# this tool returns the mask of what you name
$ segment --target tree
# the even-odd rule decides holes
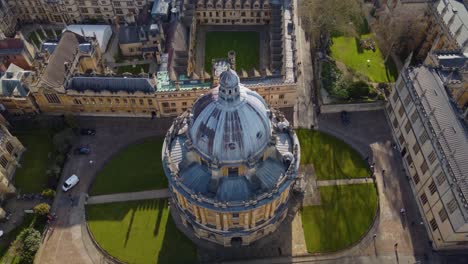
[[[357,81],[355,82],[354,82],[349,86],[348,91],[349,97],[355,99],[359,99],[369,95],[371,89],[369,84],[363,81]]]
[[[46,203],[41,203],[37,205],[33,208],[35,214],[40,215],[38,216],[43,216],[47,215],[50,211],[50,205]]]
[[[53,144],[57,152],[62,154],[66,154],[70,148],[74,143],[76,139],[76,135],[75,134],[71,128],[67,128],[54,135],[53,140]]]
[[[33,263],[34,258],[35,254],[39,248],[41,240],[41,236],[40,232],[30,227],[25,229],[20,233],[15,241],[16,247],[20,254],[20,263],[28,264]]]
[[[50,189],[44,189],[41,193],[42,196],[47,199],[51,199],[55,197],[56,192],[54,190]]]
[[[380,16],[373,28],[376,34],[379,45],[385,57],[385,62],[391,54],[393,52],[402,58],[406,58],[410,53],[418,48],[425,38],[427,28],[429,24],[429,19],[425,18],[424,14],[422,13],[418,15],[417,13],[409,14],[407,9],[399,8],[391,11],[391,15]]]
[[[304,29],[311,39],[311,44],[314,45],[318,44],[321,36],[325,36],[326,40],[332,34],[337,35],[358,36],[360,33],[361,26],[365,24],[363,17],[361,5],[362,5],[361,0],[325,0],[301,0],[297,9]]]

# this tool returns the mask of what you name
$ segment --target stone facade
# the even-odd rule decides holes
[[[26,71],[19,67],[14,64],[10,64],[4,75],[0,79],[0,104],[5,108],[8,113],[15,115],[30,114],[34,114],[39,112],[34,99],[28,88],[28,85],[31,81],[34,73],[30,71]]]
[[[271,9],[269,0],[212,0],[197,0],[195,16],[198,23],[202,25],[260,25],[269,24],[271,17]]]
[[[15,193],[16,190],[12,183],[12,180],[15,173],[16,168],[18,167],[21,156],[25,149],[19,140],[11,134],[5,126],[6,124],[2,122],[0,125],[0,199],[4,198],[6,194]]]
[[[288,212],[288,199],[296,182],[300,157],[299,142],[292,128],[282,114],[268,107],[263,99],[256,93],[239,84],[239,79],[233,70],[227,70],[220,75],[220,85],[198,99],[191,110],[185,112],[176,119],[166,136],[162,152],[163,166],[169,181],[173,204],[185,227],[198,237],[224,246],[247,245],[275,231]]]
[[[149,2],[146,0],[141,0],[137,1],[133,0],[74,0],[55,1],[39,0],[10,0],[9,4],[15,11],[18,17],[21,21],[28,22],[57,23],[78,23],[84,20],[94,19],[104,21],[108,23],[119,22],[135,22],[135,14],[141,13]]]
[[[410,180],[409,182],[434,249],[439,250],[468,249],[468,205],[467,201],[468,187],[466,180],[468,173],[468,168],[466,160],[468,156],[468,139],[465,122],[460,118],[460,114],[452,104],[445,90],[443,82],[436,70],[423,66],[415,68],[408,68],[408,62],[401,72],[393,90],[390,95],[386,113],[392,128],[394,139],[398,146],[402,156],[404,164]]]
[[[430,6],[430,23],[426,38],[421,48],[419,56],[425,56],[431,52],[449,52],[456,53],[460,52],[465,53],[468,51],[468,12],[464,4],[454,0],[440,0]],[[431,62],[425,61],[426,64]]]

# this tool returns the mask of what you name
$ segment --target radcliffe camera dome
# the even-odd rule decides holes
[[[290,193],[298,180],[297,173],[299,165],[300,155],[298,139],[289,123],[280,112],[269,108],[261,96],[240,84],[239,78],[233,70],[228,69],[220,74],[219,86],[199,98],[192,108],[177,118],[168,132],[164,143],[162,156],[165,173],[168,180],[174,206],[173,218],[182,220],[183,226],[182,231],[195,233],[196,237],[214,242],[229,247],[233,240],[246,245],[275,231],[287,214]]]
[[[193,145],[205,159],[209,161],[216,160],[220,163],[240,163],[249,159],[253,159],[262,154],[270,139],[271,135],[271,131],[268,108],[262,97],[241,85],[239,85],[238,78],[234,71],[228,70],[221,74],[219,87],[214,89],[209,93],[203,96],[197,101],[193,107],[193,114],[192,125],[190,129],[190,135]]]

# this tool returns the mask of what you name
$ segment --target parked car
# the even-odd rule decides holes
[[[90,153],[90,149],[86,147],[79,147],[75,149],[74,152],[75,154],[80,155],[89,155]]]
[[[78,176],[74,175],[72,175],[65,181],[62,187],[62,189],[65,193],[66,192],[75,186],[79,181],[79,180]]]
[[[85,129],[81,129],[80,132],[81,135],[85,135],[94,136],[96,134],[96,130],[95,129],[83,128]]]

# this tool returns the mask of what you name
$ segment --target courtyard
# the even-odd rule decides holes
[[[167,200],[163,199],[157,200],[147,200],[106,204],[88,205],[86,208],[87,219],[89,228],[94,238],[106,252],[122,261],[129,263],[193,263],[197,262],[196,248],[189,239],[184,236],[176,227],[169,213]]]
[[[259,55],[260,44],[259,33],[247,31],[242,32],[228,31],[210,31],[206,33],[205,60],[204,67],[207,72],[211,73],[212,63],[212,59],[221,58],[227,58],[228,51],[234,50],[236,53],[236,71],[244,70],[249,71],[255,67],[259,71],[260,59]]]

